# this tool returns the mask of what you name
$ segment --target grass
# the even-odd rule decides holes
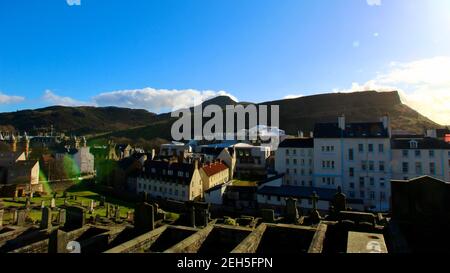
[[[99,207],[101,196],[94,192],[86,190],[76,191],[78,190],[72,190],[67,194],[70,196],[77,196],[77,200],[73,200],[69,196],[66,201],[70,205],[83,205],[87,209],[92,199],[94,200]],[[32,198],[32,205],[34,208],[30,211],[29,216],[34,222],[39,222],[41,218],[41,202],[44,201],[46,206],[50,206],[51,202],[52,196],[48,196],[44,197],[36,197]],[[111,204],[120,206],[120,217],[126,217],[128,211],[134,211],[134,204],[125,202],[114,198],[107,197],[106,202]],[[15,202],[12,198],[0,198],[6,208],[25,208],[26,198],[22,198],[17,198]],[[87,217],[98,215],[102,216],[106,216],[106,207],[95,209],[93,214],[87,214]],[[56,207],[64,205],[63,193],[58,193],[55,201]],[[4,218],[4,222],[9,222],[12,217],[11,213],[5,213]],[[53,211],[53,217],[57,217],[57,211]]]
[[[235,186],[248,187],[252,187],[256,186],[256,181],[243,180],[235,179],[232,181],[232,185]]]

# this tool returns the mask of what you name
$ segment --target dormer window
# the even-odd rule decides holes
[[[414,141],[410,141],[410,148],[413,149],[417,149],[418,145],[418,142],[413,140]]]

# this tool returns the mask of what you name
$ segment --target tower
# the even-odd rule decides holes
[[[24,135],[24,151],[27,158],[28,158],[30,151],[30,139],[26,133]]]
[[[13,133],[11,133],[10,138],[10,143],[12,152],[17,152],[17,140]]]
[[[83,135],[82,140],[81,144],[82,146],[83,147],[87,147],[87,141],[85,137]]]

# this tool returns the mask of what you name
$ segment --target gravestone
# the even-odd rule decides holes
[[[114,214],[114,217],[115,221],[119,221],[120,219],[120,206],[116,206]]]
[[[26,210],[20,210],[18,211],[17,212],[17,224],[15,225],[20,226],[24,226],[26,222],[27,212]]]
[[[101,196],[100,199],[100,207],[104,207],[106,202],[106,197],[105,196]]]
[[[313,208],[310,214],[309,218],[311,222],[311,223],[316,224],[320,222],[321,218],[320,214],[317,208],[317,203],[319,199],[319,197],[316,192],[313,192],[313,194],[311,197]]]
[[[25,207],[28,209],[31,207],[31,201],[29,196],[28,198],[27,196],[26,201]]]
[[[263,222],[270,223],[274,223],[275,221],[275,213],[273,209],[261,209],[261,214]]]
[[[14,209],[11,211],[12,215],[12,224],[15,225],[17,224],[18,216],[18,211],[15,209]]]
[[[135,229],[139,230],[141,232],[145,232],[153,230],[155,227],[154,213],[154,209],[153,206],[147,203],[141,203],[136,206],[134,214],[134,223]]]
[[[0,209],[0,230],[3,226],[3,223],[4,209]]]
[[[76,229],[80,228],[84,226],[86,222],[86,211],[83,207],[75,206],[70,206],[66,208],[66,220],[65,227],[71,229]]]
[[[297,205],[297,199],[295,199],[290,197],[286,199],[286,217],[289,222],[297,222],[299,218],[299,215]]]
[[[52,198],[51,201],[51,206],[50,204],[51,209],[54,209],[56,207],[56,203],[55,198]]]
[[[205,227],[207,226],[209,222],[210,214],[208,209],[201,209],[200,212],[200,225]]]
[[[51,209],[46,207],[45,206],[42,210],[42,214],[41,218],[40,227],[42,229],[48,229],[52,227],[52,216]]]
[[[106,209],[105,210],[106,216],[105,214],[106,218],[108,218],[109,220],[110,216],[110,206],[107,202],[106,205]]]
[[[336,213],[341,213],[339,212],[343,211],[347,210],[347,206],[346,195],[342,193],[342,190],[340,186],[339,186],[337,190],[337,192],[334,197],[333,203],[334,209]]]
[[[59,209],[58,219],[58,223],[60,226],[64,226],[64,225],[66,221],[66,211],[65,209],[61,209],[60,211]]]
[[[189,208],[190,224],[191,226],[195,228],[196,226],[196,221],[195,212],[196,210],[194,206],[193,206]]]
[[[133,220],[133,212],[132,211],[128,211],[127,214],[127,221],[128,221],[132,222]]]
[[[41,209],[45,208],[45,201],[42,200],[41,203]]]
[[[69,206],[68,200],[65,198],[64,201],[64,206]]]
[[[89,209],[89,213],[93,213],[94,211],[94,201],[92,200],[90,200]]]

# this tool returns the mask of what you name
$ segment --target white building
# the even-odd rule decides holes
[[[294,138],[292,139],[287,139],[282,142],[275,153],[275,172],[285,174],[283,183],[284,185],[301,186],[313,186],[314,156],[314,140],[311,138]]]
[[[256,146],[244,143],[239,143],[233,146],[236,159],[236,167],[235,172],[237,177],[240,178],[247,177],[264,176],[267,174],[268,160],[271,154],[270,147],[262,146]]]
[[[391,177],[390,163],[391,159],[390,130],[389,117],[383,117],[380,122],[352,123],[346,123],[345,117],[339,117],[337,123],[322,123],[316,124],[314,132],[314,178],[313,187],[335,189],[340,186],[349,199],[361,199],[366,208],[378,210],[389,210],[390,188],[389,184]]]
[[[416,137],[414,138],[397,138],[392,140],[392,173],[393,179],[400,180],[408,180],[417,177],[427,175],[443,181],[450,181],[450,143],[448,143],[443,140],[433,137]]]

